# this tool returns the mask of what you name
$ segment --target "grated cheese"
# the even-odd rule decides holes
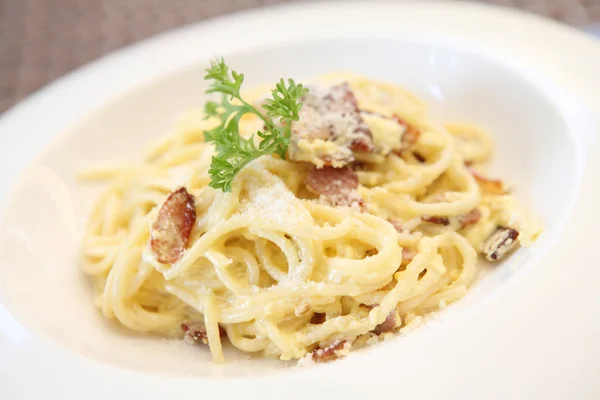
[[[311,87],[309,93],[303,97],[303,107],[300,112],[300,120],[292,126],[292,139],[289,149],[290,158],[299,161],[306,161],[321,167],[327,163],[335,167],[341,167],[354,160],[351,147],[355,141],[371,141],[371,134],[368,126],[363,120],[357,108],[352,91],[346,83],[329,87],[317,86]]]

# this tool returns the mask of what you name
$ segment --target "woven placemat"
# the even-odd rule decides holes
[[[0,0],[0,112],[40,87],[75,68],[115,49],[163,31],[219,15],[260,6],[287,3],[291,0]],[[578,26],[600,22],[600,0],[479,0],[525,9]]]

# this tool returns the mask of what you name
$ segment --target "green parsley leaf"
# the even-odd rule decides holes
[[[220,124],[213,129],[205,132],[205,141],[215,145],[216,153],[212,159],[209,171],[211,179],[210,186],[216,189],[221,189],[225,192],[231,191],[231,184],[236,174],[251,161],[263,155],[276,154],[284,158],[290,140],[292,123],[299,120],[299,112],[302,106],[301,99],[308,91],[302,84],[296,84],[292,79],[288,79],[287,85],[282,78],[272,91],[272,98],[267,99],[263,107],[266,111],[265,116],[241,97],[240,92],[245,76],[229,69],[223,58],[211,60],[211,67],[206,70],[205,80],[212,81],[205,93],[222,93],[221,102],[208,101],[204,106],[205,118],[217,118]],[[265,127],[264,131],[258,131],[248,139],[242,138],[239,133],[239,122],[242,116],[249,113],[257,115],[264,123]],[[255,136],[262,140],[255,146]],[[231,100],[237,100],[234,104]]]

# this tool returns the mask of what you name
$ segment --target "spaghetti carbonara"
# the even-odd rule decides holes
[[[150,150],[141,164],[119,169],[98,169],[84,173],[82,178],[111,180],[90,214],[82,246],[82,269],[93,278],[96,289],[95,302],[104,317],[115,320],[133,331],[183,339],[209,348],[214,362],[224,362],[222,347],[225,341],[244,352],[288,359],[330,360],[415,325],[426,315],[462,298],[475,276],[479,256],[495,262],[519,246],[529,246],[541,231],[539,223],[509,194],[502,181],[486,178],[484,166],[492,154],[492,141],[480,128],[465,124],[438,125],[429,119],[421,100],[397,86],[350,74],[334,74],[313,80],[298,123],[294,124],[286,157],[262,156],[244,167],[233,180],[230,193],[211,188],[208,170],[215,149],[204,141],[204,131],[216,123],[195,109],[182,115],[172,133]],[[261,128],[261,120],[250,115],[240,119],[240,132],[247,135]],[[264,92],[254,90],[246,96],[258,105]]]

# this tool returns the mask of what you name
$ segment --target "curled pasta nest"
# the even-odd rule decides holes
[[[486,194],[473,173],[491,157],[492,142],[484,132],[470,125],[454,124],[443,127],[428,121],[423,103],[399,87],[351,75],[332,75],[324,81],[344,80],[350,83],[361,110],[385,116],[397,115],[421,133],[408,150],[380,156],[367,154],[357,157],[358,194],[364,202],[364,209],[331,206],[305,186],[310,165],[266,156],[245,167],[234,180],[231,193],[224,193],[208,187],[212,146],[203,142],[203,130],[210,125],[196,109],[180,117],[173,133],[151,150],[142,163],[121,169],[89,171],[84,178],[110,178],[110,184],[91,211],[82,247],[82,269],[93,277],[97,289],[95,301],[105,318],[114,319],[131,330],[173,337],[191,336],[194,340],[207,343],[215,361],[223,361],[222,345],[226,338],[238,350],[289,360],[306,357],[325,361],[417,323],[420,318],[462,297],[476,275],[478,254],[488,239],[501,226],[518,230],[520,244],[529,245],[540,232],[539,224],[508,193]],[[183,256],[172,264],[158,263],[149,246],[151,227],[167,195],[179,187],[185,187],[195,200],[196,221]],[[243,118],[242,125],[247,132],[253,131],[257,121]],[[476,221],[451,223],[476,210]]]

